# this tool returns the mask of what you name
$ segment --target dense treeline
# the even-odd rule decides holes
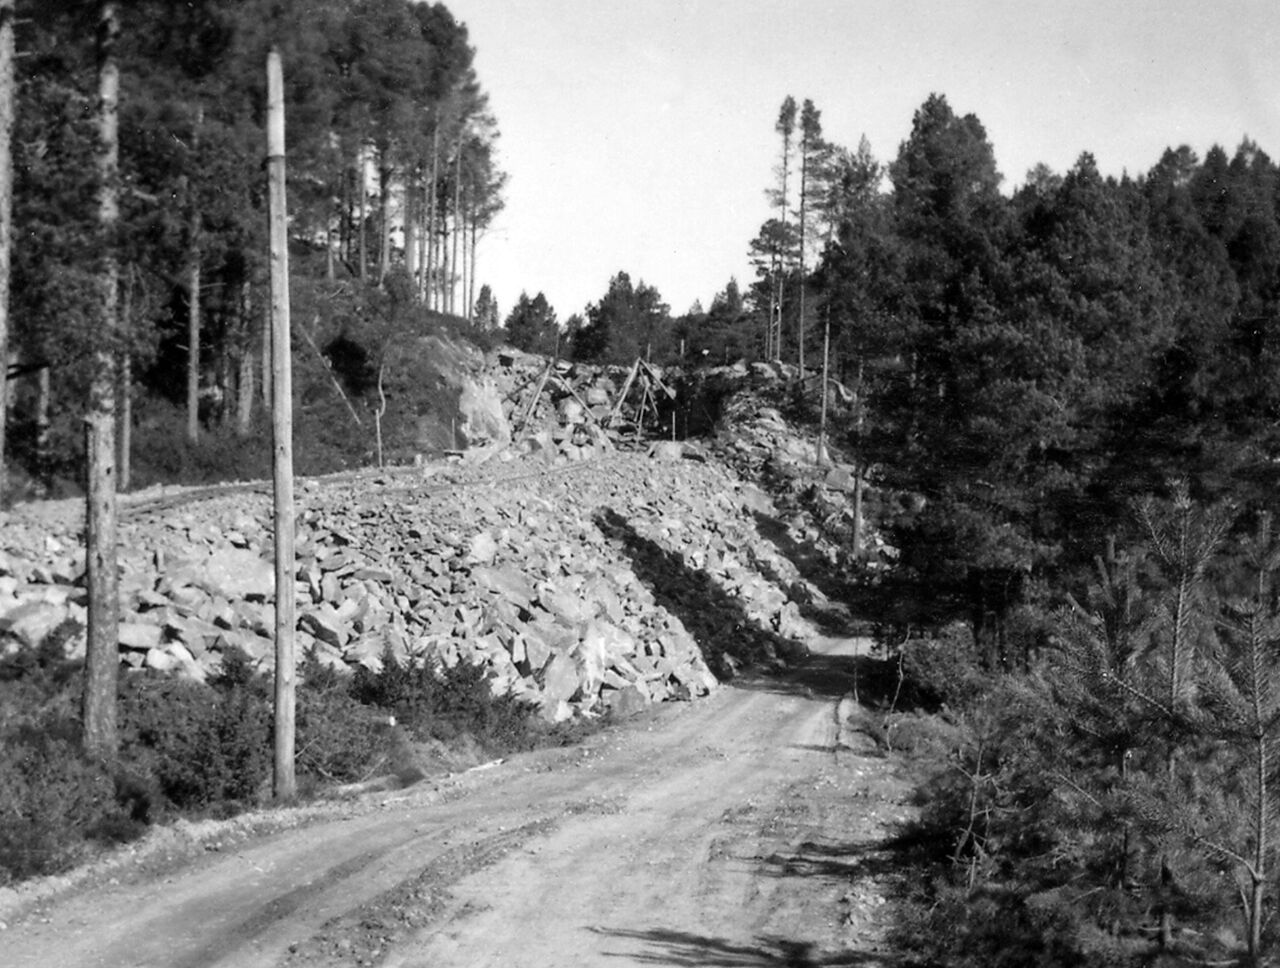
[[[816,106],[786,98],[776,123],[781,152],[767,197],[773,212],[748,247],[758,277],[744,290],[732,279],[710,304],[673,318],[656,289],[619,271],[604,296],[566,330],[574,359],[628,363],[639,354],[659,363],[779,359],[803,365],[809,381],[801,399],[814,415],[823,356],[856,402],[830,429],[869,479],[883,490],[914,495],[913,512],[886,523],[899,556],[882,587],[900,625],[967,619],[991,667],[1021,661],[1006,639],[1007,613],[1029,597],[1052,598],[1108,539],[1129,527],[1129,502],[1185,478],[1198,499],[1263,503],[1274,482],[1275,423],[1280,411],[1280,167],[1247,138],[1232,154],[1215,145],[1201,161],[1187,146],[1167,150],[1144,175],[1104,177],[1088,152],[1062,175],[1039,165],[1011,194],[1004,194],[992,144],[976,116],[955,114],[944,96],[933,95],[920,107],[895,160],[880,163],[864,138],[855,151],[826,142]],[[521,345],[553,351],[558,331],[548,306],[530,314],[524,302],[507,327]]]
[[[13,381],[12,451],[18,463],[41,479],[78,474],[78,414],[91,352],[108,344],[119,360],[124,448],[133,422],[154,420],[164,399],[184,412],[185,436],[192,443],[208,428],[225,425],[241,437],[250,434],[264,385],[263,337],[267,314],[264,173],[265,55],[270,45],[280,47],[286,68],[291,235],[299,326],[323,348],[352,329],[388,327],[366,300],[377,300],[397,273],[408,280],[398,288],[423,312],[469,318],[477,299],[477,242],[502,205],[503,176],[493,154],[498,131],[473,66],[466,30],[443,5],[395,0],[168,2],[133,0],[120,3],[120,227],[115,238],[102,239],[96,226],[94,4],[66,1],[18,4],[12,319],[8,350]],[[94,275],[106,250],[119,262],[120,321],[116,332],[103,332],[95,308]],[[128,404],[145,393],[147,414],[131,415]],[[372,356],[382,333],[364,339]],[[334,318],[335,299],[346,316]]]
[[[1003,615],[1039,581],[1060,584],[1129,521],[1129,502],[1178,478],[1189,480],[1196,498],[1263,502],[1274,480],[1274,427],[1280,404],[1276,360],[1280,330],[1280,169],[1257,145],[1245,139],[1232,155],[1214,146],[1202,161],[1186,146],[1169,150],[1141,177],[1104,177],[1087,152],[1063,175],[1039,165],[1011,195],[1003,194],[992,147],[978,118],[957,115],[943,96],[933,95],[916,111],[911,132],[890,164],[877,162],[864,139],[855,152],[823,143],[817,109],[785,101],[778,124],[783,149],[770,199],[778,208],[750,246],[759,275],[744,296],[732,281],[710,306],[674,320],[663,352],[711,362],[778,357],[816,371],[829,337],[831,368],[857,401],[833,431],[882,489],[916,494],[915,512],[890,522],[901,621],[971,620],[990,665],[1016,661],[1003,644]]]
[[[702,333],[717,363],[732,332],[749,357],[814,358],[829,335],[833,369],[855,399],[832,433],[895,510],[878,521],[895,553],[861,576],[864,605],[903,648],[892,708],[870,730],[926,765],[923,818],[901,841],[915,870],[897,938],[910,964],[1265,964],[1278,945],[1273,916],[1280,811],[1277,577],[1280,559],[1273,528],[1280,321],[1280,168],[1248,139],[1234,151],[1170,149],[1140,177],[1105,177],[1087,152],[1063,175],[1040,166],[1007,196],[982,124],[934,95],[920,108],[895,160],[882,167],[863,145],[826,185],[842,193],[830,229],[801,227],[800,205],[782,206],[753,246],[760,272],[735,323]],[[785,106],[778,128],[788,155],[796,111]],[[795,162],[780,165],[776,199],[795,178]],[[817,253],[804,253],[801,236],[823,240]],[[800,413],[812,405],[812,393],[796,392]]]

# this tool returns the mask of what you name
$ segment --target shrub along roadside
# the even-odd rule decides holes
[[[908,874],[895,940],[908,965],[1259,965],[1273,963],[1280,937],[1273,913],[1280,830],[1280,541],[1270,518],[1197,507],[1180,491],[1171,501],[1146,501],[1137,509],[1147,540],[1140,546],[1099,556],[1093,581],[1053,617],[1050,646],[1022,673],[991,677],[946,674],[966,688],[947,691],[931,717],[896,712],[891,735],[895,748],[913,753],[920,776],[921,816],[897,843]],[[927,678],[944,666],[919,661],[910,668]],[[940,691],[930,682],[919,693]]]
[[[244,656],[226,655],[219,675],[206,684],[142,672],[122,677],[119,698],[121,748],[118,760],[109,766],[85,759],[79,749],[80,665],[63,659],[59,640],[64,628],[40,648],[0,660],[0,884],[68,870],[103,846],[135,839],[151,825],[178,817],[226,817],[264,802],[269,793],[272,758],[272,688],[269,676],[255,674]],[[440,672],[415,663],[403,667],[388,657],[380,672],[365,671],[354,677],[323,667],[309,656],[300,668],[297,701],[297,766],[302,789],[313,791],[394,771],[407,781],[421,777],[406,746],[414,741],[463,747],[491,756],[547,745],[562,745],[581,737],[586,727],[548,727],[533,709],[508,697],[494,697],[481,669],[464,665]]]

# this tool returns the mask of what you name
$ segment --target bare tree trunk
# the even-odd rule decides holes
[[[383,285],[390,270],[391,236],[390,199],[392,173],[388,164],[386,150],[380,150],[378,174],[379,178],[379,221],[380,225],[379,238],[380,242],[379,249],[378,286]]]
[[[261,322],[261,401],[264,411],[270,411],[273,391],[271,350],[272,344],[272,333],[270,309],[270,305],[268,301],[263,307]]]
[[[860,359],[858,365],[855,432],[859,443],[855,481],[854,502],[854,536],[852,553],[856,561],[861,557],[863,549],[863,507],[867,464],[863,439],[865,422],[864,411],[864,362]]]
[[[851,553],[855,560],[861,559],[863,549],[863,510],[865,486],[865,461],[859,457],[855,472],[854,503],[853,513],[854,519],[853,525],[854,529]]]
[[[427,248],[430,226],[427,216],[429,209],[425,186],[423,188],[418,207],[417,260],[418,271],[416,279],[419,302],[425,303],[426,299],[428,267],[427,256]]]
[[[97,37],[99,138],[97,165],[99,192],[98,223],[104,248],[99,279],[101,305],[100,326],[86,422],[87,482],[86,533],[86,561],[88,596],[88,628],[82,713],[83,745],[87,753],[100,759],[114,759],[118,746],[116,707],[117,698],[119,601],[117,559],[114,375],[118,288],[118,269],[114,251],[118,218],[118,109],[119,75],[115,54],[119,25],[115,0],[99,0]]]
[[[353,218],[352,211],[353,203],[352,192],[353,172],[344,165],[341,177],[341,194],[339,230],[339,244],[342,259],[350,265],[352,253],[352,224]]]
[[[470,244],[470,255],[469,290],[467,298],[467,311],[466,315],[469,322],[474,322],[474,308],[476,300],[476,256],[478,241],[478,221],[474,206],[470,226],[471,233]]]
[[[8,468],[6,434],[8,407],[9,322],[13,176],[11,143],[15,116],[14,40],[15,0],[0,0],[0,500],[8,490]]]
[[[118,491],[127,492],[131,486],[132,397],[132,323],[134,290],[136,282],[136,268],[131,266],[124,290],[120,316],[123,341],[120,357],[119,388],[120,413],[118,438]]]
[[[453,264],[458,266],[458,247],[466,237],[462,229],[462,128],[458,132],[458,155],[453,164]],[[461,277],[450,277],[449,282],[449,311],[454,315],[462,315],[458,312],[457,287],[462,281]]]
[[[331,217],[327,217],[325,231],[326,269],[326,282],[334,282],[336,278],[336,271],[334,247],[335,243],[333,222]]]
[[[379,405],[374,414],[375,418],[375,432],[377,461],[379,469],[384,466],[382,423],[387,407],[387,402],[384,389],[385,358],[379,361],[377,380],[377,389],[379,397]]]
[[[199,388],[201,364],[200,325],[200,297],[201,269],[197,253],[188,269],[188,312],[187,327],[188,345],[186,391],[186,439],[192,443],[197,443],[199,438]]]
[[[35,460],[36,464],[37,492],[42,499],[52,495],[52,478],[50,454],[51,375],[49,366],[40,366],[37,381]]]
[[[805,374],[805,310],[806,282],[805,278],[806,208],[808,168],[808,151],[807,142],[802,142],[801,153],[800,194],[800,203],[798,219],[799,237],[799,250],[798,254],[799,272],[798,316],[797,326],[798,365],[802,391]]]
[[[827,427],[829,388],[830,316],[828,311],[824,324],[823,354],[821,376],[822,383],[821,392],[818,456],[818,461],[821,466],[828,464],[827,445]]]
[[[435,311],[443,313],[448,311],[447,295],[448,297],[447,281],[450,270],[448,259],[449,228],[447,218],[447,214],[442,212],[440,216],[437,241],[437,259],[435,288]]]
[[[457,314],[465,318],[469,318],[469,312],[466,302],[469,284],[468,246],[469,232],[469,226],[464,209],[459,209],[457,220],[457,235],[460,241],[458,259],[459,285],[459,300],[461,304],[458,308]]]
[[[358,229],[359,251],[359,278],[363,281],[367,280],[368,255],[367,244],[367,166],[362,147],[358,153],[358,172],[357,177],[358,195],[358,210],[359,222]]]
[[[236,436],[243,438],[248,436],[251,428],[253,399],[255,386],[252,341],[252,289],[249,280],[245,279],[242,283],[241,298],[241,331],[240,352],[238,360]]]
[[[186,436],[189,442],[196,444],[199,438],[199,389],[201,366],[201,342],[200,291],[201,280],[200,225],[201,216],[194,195],[190,180],[188,180],[189,231],[188,306],[187,420],[186,427]],[[194,152],[198,152],[201,129],[203,122],[203,108],[198,108],[192,142]]]
[[[218,426],[225,427],[234,424],[234,391],[233,382],[235,369],[233,365],[234,346],[232,344],[234,333],[230,333],[221,342],[214,359],[214,378],[217,395],[216,403],[217,407],[216,418]]]
[[[273,391],[273,442],[275,589],[274,789],[276,800],[289,800],[296,796],[295,753],[295,652],[294,549],[295,523],[293,491],[290,320],[283,87],[280,55],[273,46],[268,56],[268,149]]]
[[[439,217],[438,190],[439,158],[439,122],[437,122],[432,135],[432,147],[431,170],[428,201],[429,210],[426,231],[428,235],[428,254],[426,276],[426,307],[431,310],[438,309],[436,286],[439,258],[439,238],[437,228]]]
[[[255,385],[253,352],[246,346],[239,359],[237,382],[237,400],[235,433],[237,437],[243,438],[248,437],[252,426],[252,414]]]
[[[415,168],[413,173],[406,173],[406,182],[403,194],[404,249],[406,270],[415,287],[417,283],[418,264],[416,209],[416,187],[417,177]]]
[[[463,133],[460,125],[456,148],[454,198],[453,208],[454,218],[454,227],[452,252],[450,265],[448,312],[456,316],[456,289],[458,282],[456,278],[461,220],[461,175],[463,140]]]

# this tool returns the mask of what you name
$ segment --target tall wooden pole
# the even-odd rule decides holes
[[[275,659],[274,726],[274,794],[277,800],[291,799],[296,795],[295,756],[295,690],[294,511],[292,450],[291,361],[283,84],[280,54],[274,47],[268,55],[268,120],[267,131],[269,199],[272,344],[273,467],[274,492],[276,652]]]
[[[9,350],[9,323],[13,170],[11,148],[15,114],[14,28],[15,0],[0,0],[0,500],[7,491],[7,455],[6,438]]]
[[[113,759],[118,748],[117,717],[119,587],[117,545],[115,435],[115,356],[118,333],[118,267],[115,251],[119,215],[118,192],[118,111],[119,73],[115,51],[120,31],[115,0],[99,0],[97,32],[99,140],[97,163],[98,187],[98,223],[103,249],[99,272],[99,323],[86,419],[87,504],[86,509],[86,571],[88,598],[86,662],[82,709],[83,748],[92,756],[105,760]]]

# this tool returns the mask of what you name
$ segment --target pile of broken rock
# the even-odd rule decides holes
[[[768,497],[716,463],[615,452],[603,459],[553,466],[523,460],[468,469],[471,477],[369,474],[336,482],[303,482],[298,494],[295,595],[298,651],[334,668],[377,667],[388,656],[449,667],[459,662],[483,663],[495,689],[536,702],[551,721],[612,710],[621,716],[657,701],[705,694],[741,662],[777,656],[813,633],[796,604],[820,595],[757,529],[757,522],[774,511]],[[269,501],[264,494],[235,493],[160,512],[126,515],[121,527],[121,662],[128,667],[204,679],[230,649],[239,649],[268,672],[273,661],[274,595]],[[35,647],[61,626],[70,658],[84,653],[84,559],[75,504],[60,513],[15,511],[0,517],[0,656]]]

